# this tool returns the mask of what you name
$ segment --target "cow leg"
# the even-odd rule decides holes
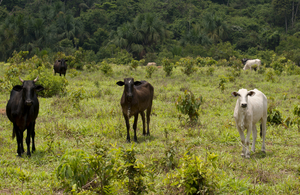
[[[137,137],[136,133],[137,125],[138,117],[138,113],[134,115],[134,122],[133,126],[134,132],[134,141],[137,142]]]
[[[33,124],[31,123],[27,129],[27,135],[26,139],[27,149],[27,156],[31,157],[29,156],[31,156],[30,147],[30,140],[32,132],[32,128]]]
[[[250,139],[251,132],[253,127],[251,123],[247,128],[247,134],[245,142],[246,149],[245,158],[250,158],[250,153],[249,149]]]
[[[34,152],[36,150],[35,145],[35,140],[34,142],[35,136],[35,122],[33,122],[33,126],[31,134],[32,140],[32,152]]]
[[[130,136],[129,132],[130,128],[129,121],[129,117],[125,114],[123,113],[124,118],[126,123],[127,133],[127,138],[126,140],[129,144],[130,142]]]
[[[255,145],[257,137],[257,129],[255,124],[251,125],[253,126],[252,133],[253,131],[253,137],[252,148],[252,152],[255,152]]]
[[[16,126],[18,125],[14,125],[14,127],[13,127],[15,131],[17,139],[17,152],[19,157],[21,157],[22,153],[24,152],[23,143],[22,144],[23,140],[23,132],[21,132],[21,130]]]
[[[152,105],[151,103],[150,108],[147,109],[147,135],[150,136],[149,125],[150,125],[150,121],[151,109]]]
[[[239,132],[242,145],[242,151],[241,156],[244,157],[245,157],[246,148],[245,147],[245,139],[243,130],[238,126],[237,125],[238,132]]]
[[[145,126],[145,114],[143,110],[141,113],[140,111],[141,117],[142,115],[143,129],[143,135],[145,136],[146,135]]]
[[[264,120],[263,118],[262,123],[262,140],[263,138],[262,145],[262,152],[266,153],[265,152],[265,143],[266,129],[266,124],[267,120],[266,119]]]
[[[59,73],[60,75],[61,77],[61,73]]]

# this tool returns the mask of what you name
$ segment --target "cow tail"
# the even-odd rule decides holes
[[[13,128],[12,139],[14,139],[16,135],[15,128]]]
[[[262,122],[260,125],[260,137],[262,137]]]

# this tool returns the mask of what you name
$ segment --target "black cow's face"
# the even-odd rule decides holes
[[[25,80],[20,79],[23,84],[21,87],[21,85],[17,85],[13,87],[13,90],[20,92],[22,91],[22,97],[24,101],[25,105],[30,106],[33,104],[34,98],[36,95],[36,91],[41,91],[45,88],[40,85],[35,85],[35,81],[36,82],[38,78],[36,78],[36,79],[32,81],[33,80],[29,80],[23,81]]]
[[[244,58],[243,57],[242,62],[245,66],[245,63],[250,59]]]
[[[133,97],[133,93],[134,85],[137,86],[141,84],[141,82],[139,81],[135,81],[135,83],[133,78],[125,78],[123,83],[123,81],[119,81],[118,80],[117,85],[121,86],[125,85],[124,89],[125,95],[127,101],[131,102],[131,101]]]
[[[66,68],[67,66],[66,61],[67,61],[69,60],[62,59],[57,61],[61,62],[61,68]]]

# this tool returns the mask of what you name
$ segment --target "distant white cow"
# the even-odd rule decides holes
[[[261,136],[263,140],[262,145],[262,152],[265,152],[265,137],[266,133],[267,111],[267,99],[265,95],[260,91],[256,89],[249,91],[246,89],[241,89],[237,92],[230,93],[235,97],[239,96],[238,97],[235,108],[234,112],[234,116],[236,124],[237,129],[238,129],[243,147],[242,153],[242,157],[250,158],[250,153],[249,148],[251,129],[253,133],[252,151],[255,152],[255,145],[257,134],[256,123],[261,120]],[[244,132],[245,129],[247,129],[247,136],[245,141]]]
[[[256,64],[257,66],[257,68],[253,68],[256,72],[256,69],[259,69],[259,67],[261,64],[261,60],[257,59],[250,60],[250,59],[245,58],[241,60],[243,61],[241,62],[245,65],[244,66],[243,70],[247,70],[248,69],[252,70],[252,66]]]
[[[148,62],[147,66],[156,66],[156,63],[154,62]]]

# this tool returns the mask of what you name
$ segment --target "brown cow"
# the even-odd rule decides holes
[[[124,118],[126,123],[127,131],[127,142],[130,142],[130,136],[129,132],[130,128],[129,119],[132,116],[134,116],[134,122],[133,126],[134,132],[134,141],[137,142],[136,129],[137,128],[138,114],[140,114],[142,118],[143,122],[143,135],[149,135],[150,135],[149,129],[150,117],[152,107],[152,103],[153,99],[154,89],[152,85],[146,81],[136,81],[135,82],[133,78],[125,78],[124,81],[119,81],[115,84],[121,86],[125,85],[124,88],[123,94],[121,100],[121,104]],[[147,108],[147,134],[146,134],[145,127],[145,115],[144,110],[146,110]]]

